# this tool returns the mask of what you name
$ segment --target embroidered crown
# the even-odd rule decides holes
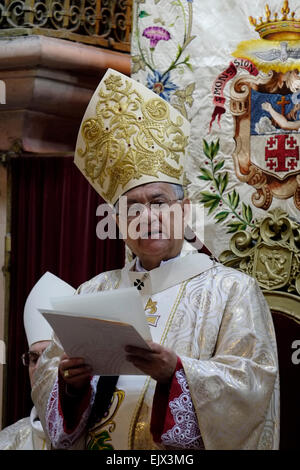
[[[167,102],[152,91],[134,80],[109,68],[97,88],[87,108],[81,124],[77,140],[74,160],[76,165],[94,188],[107,202],[113,205],[122,194],[135,187],[149,182],[169,182],[183,185],[185,156],[190,128],[189,122]]]
[[[265,7],[265,12],[266,18],[265,22],[261,16],[259,19],[259,24],[256,19],[251,16],[249,18],[250,23],[255,26],[255,30],[259,33],[262,39],[275,40],[299,40],[300,34],[300,19],[295,19],[295,12],[291,13],[290,18],[289,16],[290,10],[289,6],[289,2],[285,0],[281,9],[282,17],[281,19],[278,18],[278,14],[276,11],[274,14],[274,19],[271,18],[271,11],[267,3]]]

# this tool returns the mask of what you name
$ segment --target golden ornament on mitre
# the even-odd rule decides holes
[[[120,196],[129,190],[140,185],[152,182],[168,182],[182,185],[184,177],[184,166],[190,128],[189,122],[167,102],[152,91],[134,80],[109,68],[97,88],[89,103],[81,124],[77,140],[74,160],[76,165],[94,188],[103,198],[108,203],[114,205]]]

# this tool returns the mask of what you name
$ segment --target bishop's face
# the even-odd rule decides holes
[[[50,345],[50,341],[40,341],[35,343],[30,346],[29,351],[30,358],[29,365],[29,375],[31,386],[32,387],[34,383],[35,379],[34,380],[34,375],[39,363],[40,357],[46,348]]]
[[[160,262],[177,256],[181,250],[184,238],[184,230],[185,218],[189,209],[189,203],[188,199],[178,200],[173,188],[169,183],[149,183],[135,188],[129,191],[119,200],[119,214],[117,218],[117,222],[126,244],[139,258],[144,268],[148,270],[159,266]]]

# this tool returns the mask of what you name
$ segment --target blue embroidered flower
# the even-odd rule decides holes
[[[152,75],[148,74],[147,79],[147,87],[156,93],[164,99],[169,102],[170,100],[170,96],[171,92],[177,89],[179,87],[170,81],[170,73],[167,73],[167,74],[163,76],[160,72],[156,71],[154,71],[154,75]]]

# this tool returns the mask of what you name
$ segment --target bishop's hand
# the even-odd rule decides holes
[[[153,342],[147,342],[152,350],[147,350],[131,346],[126,346],[125,350],[127,353],[127,360],[131,362],[144,373],[161,383],[165,383],[169,382],[175,370],[177,362],[177,355],[173,351]]]
[[[76,391],[80,391],[86,388],[90,382],[92,371],[91,367],[87,364],[85,362],[83,358],[71,358],[64,354],[61,359],[59,365],[59,373],[64,382],[70,387]]]

